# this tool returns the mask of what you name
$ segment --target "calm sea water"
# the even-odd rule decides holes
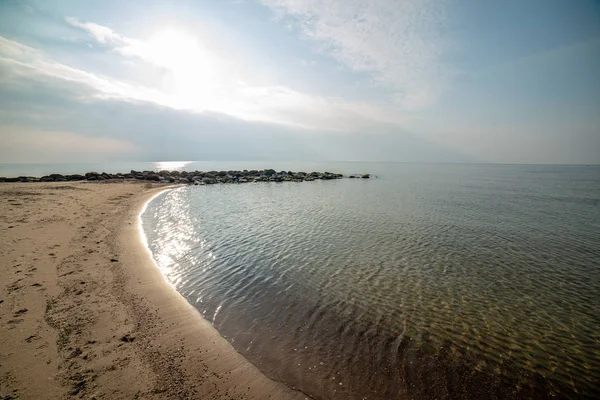
[[[151,251],[168,281],[211,322],[234,347],[269,376],[319,399],[488,398],[594,398],[600,391],[600,167],[389,164],[304,165],[305,172],[327,170],[344,173],[371,172],[375,179],[182,187],[156,197],[141,218]],[[291,165],[272,165],[277,169],[304,169]],[[247,164],[228,168],[253,168]]]

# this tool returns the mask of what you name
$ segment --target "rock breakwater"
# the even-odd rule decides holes
[[[88,172],[83,175],[79,174],[64,175],[60,174],[52,174],[39,177],[24,176],[7,178],[0,176],[0,182],[62,182],[73,181],[140,180],[167,183],[204,185],[224,183],[274,182],[299,182],[308,181],[341,179],[345,176],[339,173],[323,172],[310,172],[276,171],[272,168],[262,170],[252,170],[206,171],[138,171],[132,170],[128,173],[121,173],[111,174],[104,172]],[[351,178],[370,178],[370,174],[354,175],[347,176]]]

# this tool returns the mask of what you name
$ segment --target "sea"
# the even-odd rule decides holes
[[[316,399],[427,399],[600,398],[600,166],[372,163],[192,162],[188,163],[142,163],[96,167],[97,172],[127,172],[131,169],[227,170],[269,168],[307,172],[370,173],[372,178],[305,182],[231,184],[181,187],[163,192],[148,204],[141,218],[149,249],[165,278],[243,355],[266,375]],[[59,170],[50,172],[79,173],[90,170]],[[10,176],[5,165],[0,165],[0,175]]]

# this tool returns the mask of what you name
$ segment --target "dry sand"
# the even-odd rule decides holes
[[[103,183],[74,183],[0,183],[0,398],[37,399],[81,398],[90,399],[305,399],[304,395],[266,377],[245,359],[164,280],[141,241],[138,226],[138,215],[147,200],[165,187],[133,182]]]

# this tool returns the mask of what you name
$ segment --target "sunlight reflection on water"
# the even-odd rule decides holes
[[[448,397],[448,388],[489,394],[510,382],[524,391],[520,397],[536,397],[536,390],[561,393],[597,393],[600,374],[600,285],[598,233],[600,210],[593,200],[600,197],[599,175],[571,169],[547,171],[530,167],[446,166],[422,170],[410,165],[396,175],[374,180],[185,187],[171,191],[150,204],[143,220],[153,254],[165,276],[219,331],[264,372],[320,398],[419,398]]]
[[[159,171],[163,170],[174,171],[181,171],[185,169],[185,167],[192,163],[191,161],[168,161],[164,162],[152,162],[153,170]]]

